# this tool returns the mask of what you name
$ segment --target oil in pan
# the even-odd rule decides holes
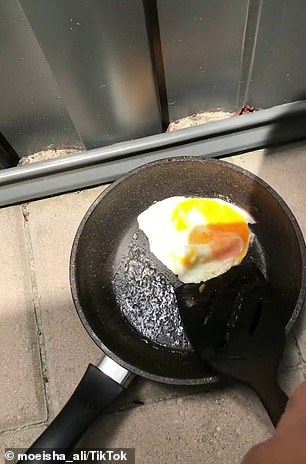
[[[120,264],[114,277],[113,286],[118,306],[131,325],[144,337],[160,345],[166,346],[170,348],[183,350],[192,349],[184,330],[173,287],[164,273],[160,271],[154,260],[149,257],[147,252],[138,245],[136,241],[132,241],[127,253],[123,256]]]

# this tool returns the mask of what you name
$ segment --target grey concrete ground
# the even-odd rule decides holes
[[[89,362],[96,363],[101,359],[101,353],[88,336],[77,317],[70,294],[68,271],[70,249],[75,232],[84,213],[104,187],[97,188],[0,210],[0,345],[1,349],[0,368],[1,378],[0,401],[0,447],[28,447],[66,402]],[[94,446],[136,447],[136,464],[152,464],[181,462],[215,464],[239,463],[245,452],[254,444],[270,435],[272,428],[263,408],[254,394],[244,387],[237,387],[225,390],[204,391],[200,388],[187,388],[161,385],[141,379],[136,379],[125,396],[94,424],[83,439],[83,444]],[[306,230],[305,189],[306,145],[299,144],[266,152],[260,151],[235,157],[230,160],[254,172],[273,186],[284,198],[295,214],[305,234]],[[280,373],[280,382],[289,394],[304,379],[306,355],[306,321],[303,315],[289,340]],[[141,401],[143,406],[134,402]]]

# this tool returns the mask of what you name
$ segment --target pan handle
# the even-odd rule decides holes
[[[119,365],[106,355],[98,367],[90,364],[76,389],[64,407],[45,431],[39,437],[27,451],[25,455],[35,454],[40,450],[45,450],[52,453],[52,450],[60,449],[69,454],[75,444],[89,426],[100,414],[109,405],[120,395],[134,378],[134,374]],[[28,460],[19,461],[23,463],[35,463],[40,461]]]

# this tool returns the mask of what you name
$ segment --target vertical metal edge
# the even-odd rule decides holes
[[[262,9],[264,0],[249,0],[248,2],[245,27],[243,40],[241,60],[241,71],[237,95],[237,102],[236,104],[237,108],[241,108],[247,104],[250,84],[254,63],[258,34],[262,13]]]
[[[159,106],[162,128],[165,131],[169,125],[169,121],[168,100],[163,58],[159,22],[157,0],[143,0],[143,4],[150,51],[152,66],[156,89],[159,100]]]

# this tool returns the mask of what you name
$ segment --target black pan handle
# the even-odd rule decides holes
[[[123,392],[135,375],[123,368],[106,356],[102,361],[99,368],[90,364],[76,389],[64,407],[45,431],[39,437],[27,451],[25,455],[36,454],[41,450],[45,450],[50,453],[53,450],[60,449],[68,455],[77,441],[79,440],[83,433],[98,416],[108,406]],[[36,461],[32,459],[19,461],[19,462],[37,464],[41,460]]]
[[[257,393],[271,420],[272,424],[276,427],[284,412],[288,401],[288,397],[285,392],[281,389],[276,380],[270,382],[260,386],[252,386]]]

